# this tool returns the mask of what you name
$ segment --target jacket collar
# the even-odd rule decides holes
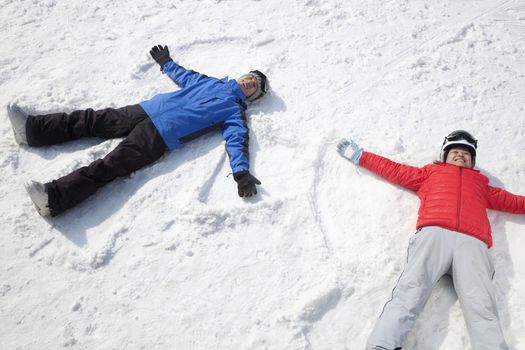
[[[442,162],[438,163],[444,166],[451,167],[460,168],[459,166],[452,164],[451,164],[444,162]],[[474,168],[470,168],[462,167],[463,169],[473,171],[479,173],[480,173],[480,171]]]

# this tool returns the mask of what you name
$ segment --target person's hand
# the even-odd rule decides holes
[[[150,54],[155,61],[160,65],[162,71],[163,66],[168,62],[173,60],[170,56],[169,50],[167,46],[158,45],[153,47],[150,51]]]
[[[348,140],[343,138],[337,145],[337,152],[344,158],[348,160],[357,165],[358,165],[363,151],[363,149],[358,146],[352,139]]]
[[[258,193],[257,192],[256,185],[260,185],[261,183],[257,178],[252,175],[247,171],[242,171],[233,174],[234,179],[237,183],[238,187],[238,195],[241,197],[250,197]]]

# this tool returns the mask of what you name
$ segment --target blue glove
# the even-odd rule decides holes
[[[351,140],[342,139],[337,146],[337,152],[344,158],[352,162],[357,165],[359,165],[360,158],[364,150],[358,146],[354,141],[350,139]]]

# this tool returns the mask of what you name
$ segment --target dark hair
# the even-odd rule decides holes
[[[450,150],[455,148],[467,151],[471,156],[472,159],[476,158],[474,153],[473,155],[472,148],[466,145],[462,144],[453,144],[446,148],[444,152],[444,161],[446,161],[446,159]]]

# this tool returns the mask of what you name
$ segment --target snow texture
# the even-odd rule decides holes
[[[387,183],[337,156],[336,141],[351,136],[361,147],[419,167],[436,159],[444,135],[455,129],[467,129],[480,139],[477,165],[495,184],[516,193],[524,193],[525,73],[525,3],[521,0],[435,1],[323,0],[238,0],[112,1],[0,0],[0,107],[0,169],[0,349],[363,349],[368,336],[405,263],[407,242],[414,230],[419,200],[413,193]],[[45,220],[38,216],[22,185],[26,180],[50,181],[107,154],[120,140],[89,139],[43,148],[18,147],[14,139],[4,107],[15,101],[33,113],[125,106],[176,88],[149,56],[151,46],[167,43],[174,58],[184,66],[216,77],[236,77],[254,68],[265,72],[271,81],[272,95],[248,109],[252,171],[263,183],[256,198],[245,200],[238,198],[220,134],[210,134],[188,144],[146,168],[112,183],[77,207],[57,218]],[[522,216],[490,212],[494,235],[495,282],[504,333],[512,349],[525,349],[525,220]],[[440,280],[403,349],[471,349],[465,323],[450,279]]]

